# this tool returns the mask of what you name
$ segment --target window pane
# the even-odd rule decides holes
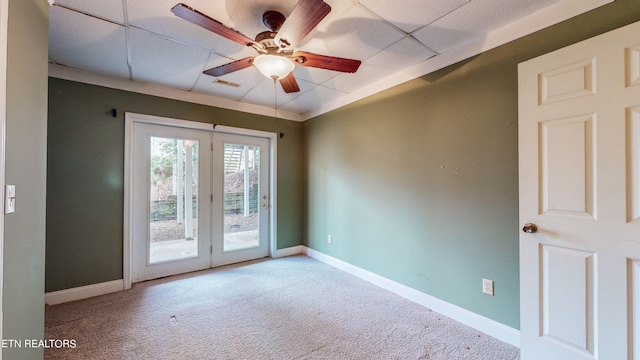
[[[198,156],[199,142],[195,140],[189,140],[155,137],[151,137],[150,177],[149,192],[150,205],[149,224],[149,264],[188,258],[197,257],[198,241],[197,235],[198,211]]]
[[[225,144],[224,149],[224,241],[223,248],[224,252],[251,248],[259,246],[258,230],[259,226],[259,182],[259,164],[260,148],[256,146],[250,146],[234,144]]]

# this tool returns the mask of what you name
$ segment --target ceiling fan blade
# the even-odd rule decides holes
[[[293,59],[297,64],[305,66],[337,71],[351,73],[356,72],[361,64],[361,60],[356,60],[316,54],[298,51],[293,54]]]
[[[238,60],[216,67],[210,69],[203,72],[205,74],[212,76],[218,77],[252,66],[255,57],[249,57]]]
[[[310,33],[313,29],[331,10],[331,6],[321,0],[299,0],[291,13],[279,30],[275,38],[276,43],[283,47],[295,48],[304,37]]]
[[[177,16],[187,21],[204,28],[228,39],[244,45],[249,46],[256,42],[241,33],[224,25],[220,22],[182,3],[179,3],[170,10]]]
[[[300,91],[298,84],[296,80],[293,72],[292,71],[289,75],[282,79],[280,79],[280,83],[285,93],[289,93],[298,92]]]

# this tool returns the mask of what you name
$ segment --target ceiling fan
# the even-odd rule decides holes
[[[210,17],[182,3],[177,4],[171,10],[176,16],[213,32],[228,39],[253,48],[257,51],[258,55],[238,60],[204,71],[205,74],[218,77],[249,67],[253,65],[265,76],[279,81],[284,91],[288,93],[301,91],[292,71],[296,64],[304,66],[350,73],[356,72],[362,61],[324,55],[320,55],[301,51],[294,51],[295,48],[331,10],[330,6],[322,0],[299,0],[288,19],[279,12],[271,10],[263,13],[263,24],[270,29],[257,35],[254,40]]]

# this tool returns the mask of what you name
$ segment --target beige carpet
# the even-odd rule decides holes
[[[257,261],[136,284],[131,290],[76,302],[47,307],[45,338],[50,339],[74,339],[77,345],[76,349],[46,349],[45,359],[469,359],[506,360],[519,359],[518,349],[352,276],[305,256],[295,256],[281,259]]]

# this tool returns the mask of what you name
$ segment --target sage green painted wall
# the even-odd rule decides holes
[[[130,112],[252,129],[284,133],[277,146],[278,178],[277,190],[278,196],[277,232],[279,249],[300,245],[302,240],[303,170],[302,165],[302,127],[301,123],[228,110],[58,79],[49,78],[48,166],[46,273],[46,292],[104,282],[122,278],[124,135],[124,112]],[[114,107],[118,112],[117,119],[106,113]]]
[[[45,220],[46,164],[48,24],[48,3],[44,0],[9,0],[9,20],[8,25],[6,135],[5,157],[6,183],[16,185],[16,210],[14,214],[5,215],[3,267],[3,338],[16,340],[33,339],[44,339],[44,293]],[[43,359],[43,348],[3,348],[1,357],[6,360]]]
[[[517,63],[635,21],[640,20],[640,2],[636,0],[618,0],[611,4],[446,68],[313,119],[304,123],[306,201],[305,245],[329,255],[396,281],[514,328],[519,328],[518,177],[517,114]],[[495,280],[495,297],[484,295],[481,291],[481,278]],[[326,241],[329,233],[334,238],[331,245]]]

